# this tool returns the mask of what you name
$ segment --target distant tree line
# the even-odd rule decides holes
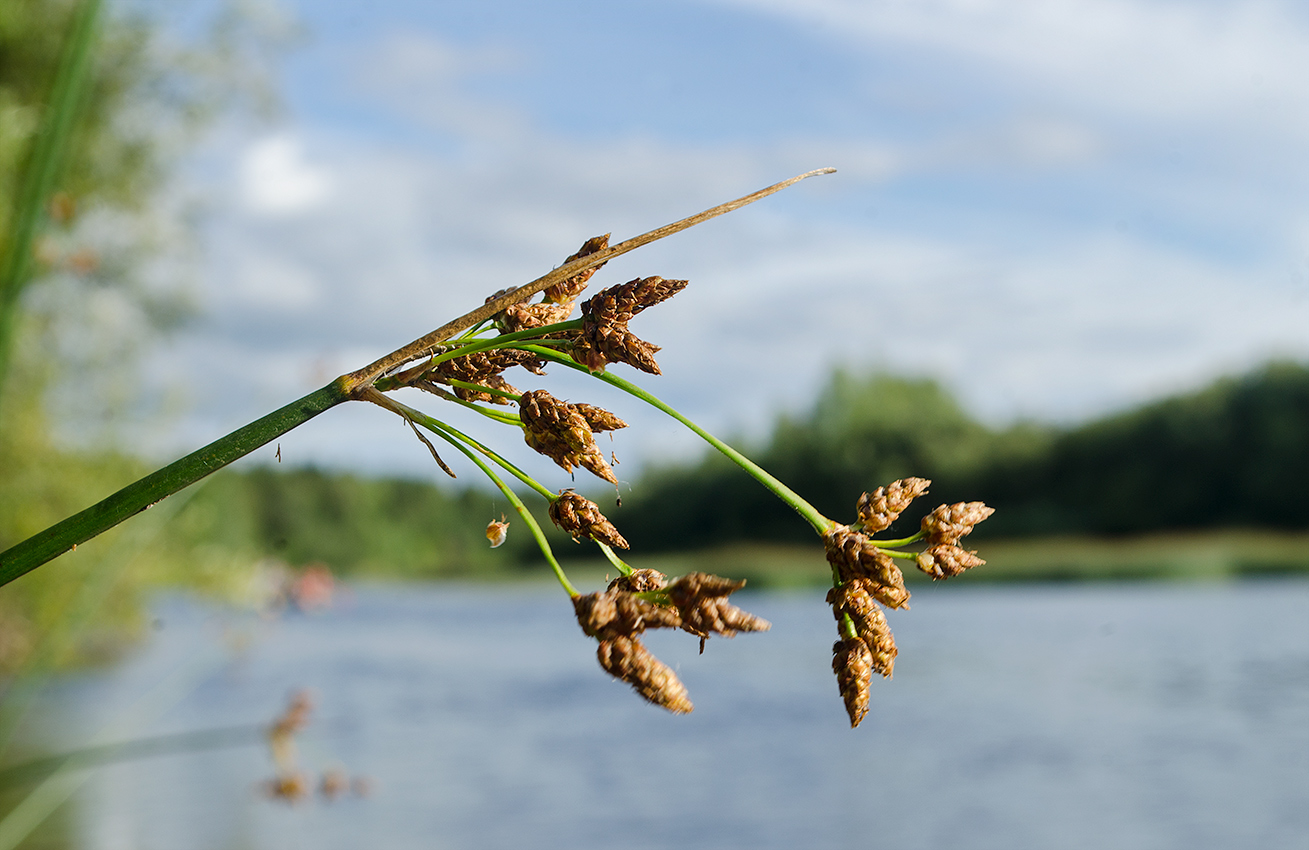
[[[931,381],[836,372],[806,415],[781,418],[757,459],[833,519],[849,522],[858,493],[909,474],[931,478],[935,483],[923,511],[940,502],[980,498],[998,509],[978,536],[1018,536],[1066,533],[1113,534],[1207,527],[1309,528],[1309,367],[1280,361],[1238,378],[1223,379],[1198,392],[1173,397],[1116,415],[1068,428],[1023,424],[991,430],[968,416],[943,388]],[[644,550],[696,548],[742,539],[805,540],[810,530],[787,509],[724,460],[714,455],[695,465],[651,470],[615,519],[631,542]],[[899,525],[912,531],[919,516],[909,513]]]

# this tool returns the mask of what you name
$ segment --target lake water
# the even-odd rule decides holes
[[[217,646],[248,641],[243,650],[149,728],[150,734],[269,721],[296,687],[316,691],[320,717],[300,739],[305,767],[343,766],[372,780],[369,798],[287,804],[267,800],[256,787],[273,769],[260,746],[164,756],[103,768],[77,793],[71,815],[81,845],[92,850],[222,848],[844,848],[1186,848],[1306,848],[1309,844],[1309,581],[1291,580],[1207,585],[916,587],[912,610],[889,615],[901,650],[894,680],[874,682],[871,714],[858,731],[849,729],[829,664],[834,625],[820,592],[738,595],[740,604],[774,622],[770,633],[711,640],[703,657],[689,634],[653,634],[647,642],[682,675],[697,709],[690,716],[668,716],[602,673],[561,591],[439,586],[359,588],[336,611],[237,630],[210,611],[175,599],[160,605],[158,639],[116,670],[64,687],[80,708],[70,721],[87,728],[188,657],[221,656]]]

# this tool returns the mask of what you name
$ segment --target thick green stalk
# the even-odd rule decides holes
[[[27,539],[0,554],[0,585],[8,583],[251,452],[336,405],[350,399],[344,378],[338,380],[224,437],[131,484],[98,503]]]
[[[741,453],[703,429],[670,406],[638,386],[607,372],[594,374],[584,366],[565,356],[546,348],[528,345],[520,346],[545,358],[591,374],[598,379],[617,387],[666,413],[688,428],[734,462],[790,506],[813,527],[820,536],[834,528],[836,523],[820,513],[809,503],[783,483]]]
[[[27,159],[23,180],[10,218],[10,231],[3,245],[3,255],[0,259],[0,392],[3,387],[17,321],[18,300],[29,277],[33,241],[46,204],[62,169],[68,142],[82,104],[89,73],[91,47],[95,39],[101,0],[83,0],[73,13],[47,105]]]

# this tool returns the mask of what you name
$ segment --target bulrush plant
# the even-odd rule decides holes
[[[947,578],[984,562],[958,544],[992,510],[977,502],[941,506],[925,518],[918,533],[903,539],[877,539],[930,483],[910,477],[864,494],[856,504],[856,521],[846,526],[826,517],[779,480],[639,386],[614,373],[617,363],[659,376],[658,346],[639,337],[630,327],[642,312],[669,300],[688,285],[686,280],[649,276],[609,286],[580,301],[596,272],[612,257],[757,200],[809,176],[834,170],[821,168],[611,247],[608,235],[588,239],[561,267],[520,288],[496,292],[479,308],[382,359],[198,451],[0,555],[0,579],[7,582],[345,400],[368,401],[402,418],[445,472],[454,475],[425,431],[464,456],[487,476],[510,503],[572,602],[581,630],[596,641],[599,666],[647,700],[674,713],[690,713],[693,704],[677,675],[650,652],[640,638],[647,629],[679,629],[699,638],[702,653],[708,637],[769,630],[771,624],[730,603],[729,596],[746,583],[700,572],[672,578],[652,570],[631,568],[614,550],[628,550],[628,542],[596,503],[571,489],[549,489],[495,449],[444,421],[398,401],[391,393],[412,387],[517,431],[522,442],[571,474],[578,467],[613,485],[618,481],[594,435],[628,427],[617,415],[591,404],[560,399],[543,388],[518,389],[504,375],[518,368],[536,385],[550,366],[580,371],[656,407],[696,433],[793,508],[823,541],[832,570],[830,601],[839,626],[832,664],[853,727],[867,715],[872,674],[891,675],[897,650],[882,607],[907,610],[909,597],[898,562],[908,560],[935,579]],[[544,499],[549,520],[577,541],[592,541],[619,574],[603,591],[582,594],[575,588],[556,559],[538,521],[504,477],[515,479]],[[509,526],[503,517],[487,526],[487,537],[493,547],[503,542]],[[921,542],[920,552],[905,548]]]

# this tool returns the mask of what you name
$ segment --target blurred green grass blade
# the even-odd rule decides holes
[[[15,197],[9,233],[3,241],[3,254],[0,258],[0,394],[4,386],[13,334],[16,328],[19,297],[30,277],[33,243],[47,203],[61,174],[70,139],[88,87],[92,48],[95,41],[101,0],[82,0],[74,10],[42,121],[32,143],[20,189]]]

